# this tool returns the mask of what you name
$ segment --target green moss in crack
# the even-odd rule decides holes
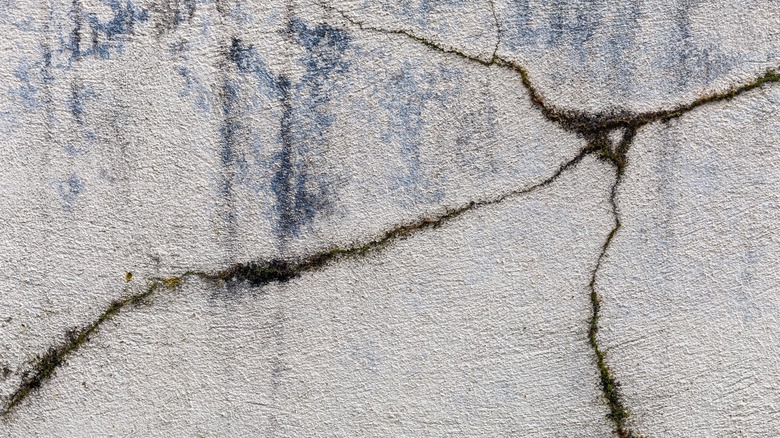
[[[23,373],[21,383],[8,399],[1,412],[2,416],[6,416],[18,405],[28,397],[31,393],[39,388],[45,381],[49,380],[68,357],[88,341],[90,336],[95,333],[102,324],[113,317],[126,307],[147,304],[149,297],[161,288],[172,289],[178,286],[181,282],[181,277],[171,277],[152,280],[146,291],[112,301],[94,321],[83,327],[68,330],[65,334],[65,340],[61,344],[50,347],[46,352],[34,359],[31,368]]]
[[[619,389],[620,385],[614,376],[606,362],[606,355],[599,345],[597,337],[598,333],[601,305],[601,299],[598,294],[595,287],[597,271],[612,239],[620,228],[620,223],[618,220],[615,226],[610,232],[602,248],[602,252],[593,273],[589,284],[592,312],[589,324],[588,339],[591,347],[595,354],[596,362],[599,374],[602,392],[609,409],[607,417],[613,424],[615,433],[621,438],[627,438],[636,437],[626,424],[630,413],[622,401]]]
[[[303,273],[320,269],[337,258],[363,256],[371,251],[378,250],[397,240],[403,239],[419,231],[436,228],[472,210],[499,203],[508,198],[530,192],[549,185],[567,170],[575,166],[586,156],[593,152],[593,147],[589,145],[581,150],[574,158],[561,165],[555,173],[543,181],[529,187],[513,190],[493,198],[470,202],[461,206],[447,209],[437,216],[421,218],[414,222],[397,226],[387,231],[371,241],[340,248],[335,247],[299,260],[290,260],[276,259],[236,264],[222,271],[215,273],[188,273],[204,279],[236,283],[246,282],[251,286],[257,287],[276,282],[283,283],[299,276]]]

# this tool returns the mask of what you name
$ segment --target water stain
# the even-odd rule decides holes
[[[302,20],[292,19],[288,28],[290,41],[306,49],[304,56],[296,61],[303,66],[305,72],[296,84],[288,76],[273,74],[253,46],[233,37],[226,56],[240,73],[251,77],[256,85],[259,93],[282,104],[279,131],[280,150],[274,156],[271,165],[276,169],[271,180],[271,189],[276,200],[277,220],[277,234],[282,240],[296,236],[302,226],[312,221],[318,212],[326,210],[329,205],[330,188],[324,175],[318,174],[311,164],[326,144],[326,129],[335,121],[328,108],[334,87],[331,81],[331,76],[345,73],[350,65],[342,56],[349,46],[349,38],[343,31],[321,24],[311,28]],[[234,117],[237,111],[235,105],[227,105],[223,110],[226,121],[222,129],[223,145],[234,143],[235,131],[243,129],[237,124],[241,116]],[[228,151],[223,147],[223,166],[234,166],[233,149]],[[227,98],[235,93],[223,93]]]
[[[24,61],[14,70],[14,76],[18,82],[18,86],[10,89],[10,93],[18,105],[25,110],[30,110],[38,108],[40,104],[38,96],[38,87],[34,83],[31,77],[33,65],[28,62]]]
[[[399,149],[398,155],[405,165],[395,172],[391,189],[398,192],[400,202],[406,207],[422,202],[436,202],[442,199],[445,194],[440,190],[431,190],[431,182],[426,171],[426,164],[421,155],[421,148],[425,140],[423,136],[428,124],[425,112],[430,111],[434,112],[440,110],[446,112],[448,102],[458,90],[457,83],[462,81],[458,73],[440,67],[436,70],[405,60],[400,70],[391,75],[379,92],[379,103],[389,114],[389,122],[380,138],[387,144],[398,145]]]
[[[80,194],[84,191],[85,187],[83,182],[74,172],[66,179],[58,182],[57,187],[58,193],[62,201],[63,207],[64,210],[70,212],[73,208],[76,200]]]
[[[277,202],[278,222],[277,233],[282,240],[298,235],[302,226],[311,222],[319,212],[328,210],[332,202],[333,190],[330,186],[328,176],[317,170],[314,164],[327,145],[327,129],[333,124],[335,117],[328,106],[338,86],[332,79],[336,76],[345,74],[351,65],[344,55],[350,45],[348,33],[325,24],[309,27],[302,19],[292,18],[289,27],[289,38],[305,49],[305,55],[297,62],[305,68],[305,73],[297,83],[283,88],[288,91],[283,96],[283,112],[281,124],[281,150],[276,157],[278,168],[271,184]]]
[[[133,1],[127,0],[123,2],[119,0],[101,0],[102,4],[109,7],[112,14],[111,18],[105,21],[101,20],[96,13],[85,10],[80,0],[73,0],[71,6],[70,17],[73,22],[73,28],[65,45],[65,50],[70,51],[71,61],[91,56],[103,59],[109,59],[112,52],[122,53],[127,35],[132,35],[136,23],[148,21],[149,15],[148,10],[136,7]]]
[[[197,2],[194,0],[159,0],[150,8],[154,13],[155,20],[154,27],[158,36],[162,36],[175,30],[183,24],[192,22],[197,9]]]
[[[68,95],[67,104],[68,108],[79,125],[83,125],[86,106],[90,99],[96,96],[94,89],[90,86],[84,85],[83,82],[75,81],[71,85],[71,91],[69,97]]]

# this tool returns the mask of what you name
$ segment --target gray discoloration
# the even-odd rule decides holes
[[[173,31],[179,26],[192,21],[197,9],[198,0],[158,0],[151,8],[154,14],[155,20],[155,28],[160,35]]]
[[[345,32],[322,23],[310,28],[302,19],[292,18],[290,22],[290,38],[304,49],[306,54],[297,62],[305,69],[305,73],[297,84],[284,84],[285,93],[283,97],[284,110],[281,123],[281,150],[278,156],[278,170],[271,184],[276,198],[279,217],[278,226],[280,238],[285,239],[297,235],[300,227],[312,221],[317,214],[328,209],[331,202],[331,190],[327,176],[316,170],[317,157],[327,145],[328,129],[335,115],[329,107],[331,95],[338,92],[338,76],[344,74],[349,67],[349,62],[344,55],[349,46],[349,37]]]
[[[9,433],[66,435],[140,424],[137,435],[167,434],[176,418],[199,418],[199,433],[391,435],[472,434],[619,436],[762,434],[755,412],[770,412],[775,401],[773,351],[763,346],[779,304],[765,290],[774,290],[772,167],[771,150],[778,132],[772,121],[779,99],[768,85],[780,80],[777,68],[779,4],[757,0],[746,7],[725,3],[671,2],[450,1],[370,2],[79,0],[15,7],[1,2],[0,78],[9,79],[0,98],[1,149],[0,218],[8,230],[0,256],[9,265],[0,275],[4,327],[1,390]],[[168,394],[182,394],[186,410],[139,400],[169,400]],[[83,417],[97,405],[112,415]],[[697,360],[676,361],[681,350]],[[218,412],[231,412],[230,420],[215,420]]]

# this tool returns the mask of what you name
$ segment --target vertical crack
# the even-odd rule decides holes
[[[488,0],[490,7],[492,15],[496,28],[496,41],[491,58],[493,60],[498,58],[497,54],[498,52],[502,37],[503,31],[500,21],[497,14],[495,4],[495,0]]]
[[[588,287],[590,292],[591,314],[588,332],[588,342],[594,353],[600,380],[602,393],[609,409],[607,417],[613,424],[613,432],[620,438],[642,438],[628,427],[628,421],[631,411],[625,406],[620,390],[620,385],[606,361],[606,351],[598,344],[598,335],[601,306],[602,299],[597,290],[597,275],[612,242],[622,225],[616,198],[618,189],[622,179],[627,160],[627,154],[636,131],[635,127],[629,127],[624,132],[619,144],[613,145],[605,135],[600,138],[604,142],[600,151],[602,159],[612,162],[615,172],[615,180],[611,187],[609,200],[614,223],[604,242],[595,266],[592,272]]]

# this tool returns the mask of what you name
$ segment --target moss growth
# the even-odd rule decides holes
[[[615,223],[604,244],[589,285],[592,310],[588,338],[595,357],[600,376],[603,395],[609,407],[608,417],[613,424],[615,433],[621,438],[640,438],[627,427],[629,411],[623,404],[620,394],[620,386],[606,362],[606,354],[599,346],[597,336],[601,301],[595,286],[597,273],[609,245],[621,226],[615,200],[616,192],[627,164],[628,150],[638,129],[647,124],[659,121],[669,121],[705,104],[726,100],[771,82],[780,82],[780,73],[770,69],[762,76],[746,84],[700,98],[690,103],[666,110],[637,113],[620,111],[609,114],[591,114],[570,110],[564,110],[548,104],[533,84],[527,70],[513,61],[500,58],[497,54],[497,44],[491,59],[487,60],[453,49],[403,30],[388,30],[372,27],[352,18],[344,12],[338,11],[344,19],[363,30],[381,33],[402,35],[439,52],[451,54],[485,66],[494,66],[509,69],[517,73],[532,105],[542,113],[546,119],[555,123],[563,129],[577,134],[587,140],[588,146],[583,150],[584,154],[594,153],[599,158],[612,164],[616,170],[616,179],[611,190],[610,200],[612,204]],[[624,135],[618,145],[612,145],[607,134],[616,129],[624,129]]]
[[[384,247],[390,243],[426,229],[436,228],[456,218],[469,211],[499,203],[511,197],[531,192],[551,184],[565,171],[575,166],[586,156],[595,151],[591,145],[579,152],[574,158],[560,166],[555,173],[540,183],[508,192],[493,198],[470,202],[455,208],[449,208],[437,216],[421,218],[414,222],[397,226],[380,235],[375,239],[365,243],[357,243],[347,247],[335,247],[299,260],[285,260],[277,259],[237,264],[217,273],[191,273],[201,278],[232,283],[245,282],[253,286],[261,286],[275,282],[283,283],[299,276],[303,273],[319,269],[339,258],[361,256]]]
[[[277,259],[239,264],[215,273],[189,271],[178,277],[154,279],[144,292],[113,301],[95,321],[82,328],[68,331],[62,344],[50,348],[47,352],[35,359],[30,371],[23,373],[21,384],[8,400],[1,412],[3,417],[52,376],[68,356],[80,348],[101,325],[126,307],[147,304],[151,295],[161,288],[170,289],[177,288],[185,277],[194,276],[204,279],[228,282],[247,282],[254,287],[276,282],[286,282],[306,272],[318,269],[341,257],[360,256],[424,229],[435,228],[471,210],[501,202],[505,199],[547,186],[568,169],[575,166],[585,157],[592,154],[612,164],[617,171],[610,198],[616,223],[605,241],[589,285],[592,310],[588,334],[589,343],[594,352],[601,382],[602,392],[609,408],[607,416],[613,424],[615,433],[621,438],[641,438],[628,428],[629,411],[621,400],[620,385],[606,362],[606,353],[600,348],[597,338],[601,305],[601,300],[596,290],[596,276],[608,248],[621,226],[615,200],[615,196],[626,166],[629,147],[637,130],[646,124],[674,119],[702,105],[732,98],[771,82],[780,82],[780,73],[772,70],[744,85],[702,97],[690,103],[667,110],[642,113],[616,112],[608,114],[589,114],[577,111],[560,109],[547,103],[531,81],[527,70],[513,61],[501,58],[497,55],[498,41],[490,59],[480,58],[402,30],[390,30],[375,28],[353,19],[341,11],[337,11],[346,20],[365,31],[401,35],[439,52],[451,54],[484,66],[510,69],[518,75],[532,105],[542,113],[546,119],[555,123],[563,129],[577,134],[586,140],[587,144],[576,157],[564,164],[549,178],[531,187],[513,190],[491,199],[471,202],[462,206],[449,209],[435,217],[425,218],[390,229],[372,241],[343,248],[335,248],[295,261]],[[611,143],[607,134],[616,129],[624,129],[623,139],[616,145]],[[133,273],[127,272],[124,277],[128,283],[133,279]],[[500,40],[501,29],[493,8]],[[217,2],[217,10],[223,14],[221,3]]]
[[[61,344],[51,347],[43,354],[34,359],[30,370],[23,373],[21,382],[17,389],[10,396],[0,413],[3,417],[8,414],[34,391],[38,389],[43,383],[51,378],[68,357],[88,341],[90,336],[96,332],[100,326],[120,312],[124,307],[145,304],[149,297],[161,287],[172,289],[178,286],[182,280],[180,276],[152,280],[147,289],[140,293],[112,301],[94,321],[84,327],[68,330],[65,334],[65,340]]]

